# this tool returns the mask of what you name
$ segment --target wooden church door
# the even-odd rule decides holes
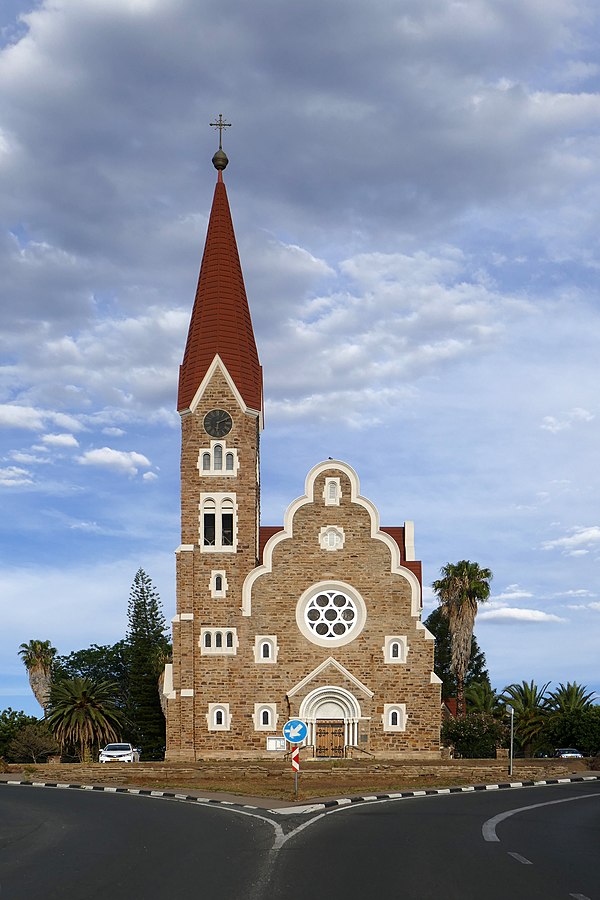
[[[326,719],[324,720],[318,720],[316,724],[316,745],[315,749],[317,757],[339,758],[343,758],[344,754],[344,719]]]

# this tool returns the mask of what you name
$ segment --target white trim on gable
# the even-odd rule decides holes
[[[212,378],[217,368],[221,371],[232,393],[242,412],[259,417],[260,428],[262,431],[263,425],[263,419],[262,410],[255,410],[247,406],[233,379],[219,354],[216,354],[195,394],[190,404],[188,409],[180,410],[180,415],[183,416],[191,414],[195,412],[202,398],[208,384]]]
[[[328,667],[331,666],[336,669],[342,676],[346,678],[357,688],[370,698],[374,697],[374,693],[368,688],[357,678],[353,675],[342,665],[330,656],[287,692],[287,696],[292,697],[301,690]]]
[[[411,589],[411,615],[416,618],[420,618],[421,608],[421,589],[417,576],[410,570],[402,566],[399,547],[393,538],[380,530],[379,512],[371,501],[360,495],[360,485],[357,473],[349,464],[333,459],[316,464],[308,473],[305,483],[305,494],[292,502],[285,512],[283,530],[276,533],[266,543],[263,554],[263,563],[251,571],[245,578],[242,589],[242,615],[251,616],[252,590],[255,581],[263,575],[272,572],[273,551],[280,542],[293,537],[293,522],[296,512],[307,504],[315,502],[314,489],[316,479],[323,472],[329,469],[340,469],[349,479],[351,487],[351,502],[363,507],[369,513],[371,524],[371,537],[382,542],[389,548],[391,555],[391,572],[402,576],[409,582]],[[414,543],[414,525],[412,531],[408,522],[411,536]]]

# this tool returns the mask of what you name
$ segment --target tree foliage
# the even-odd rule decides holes
[[[37,701],[45,712],[47,707],[52,679],[52,671],[53,661],[57,651],[51,644],[49,640],[43,641],[35,639],[21,644],[18,652],[27,670],[31,688]]]
[[[589,705],[582,708],[569,711],[559,712],[549,715],[545,722],[543,733],[544,742],[549,749],[554,749],[562,747],[574,747],[586,754],[594,755],[600,752],[600,706]]]
[[[446,720],[442,726],[442,740],[444,744],[453,746],[457,754],[465,758],[495,758],[497,746],[506,746],[508,736],[507,725],[490,714],[483,712],[470,712],[463,716]]]
[[[423,623],[435,637],[434,658],[434,670],[436,675],[442,679],[442,698],[456,697],[457,691],[456,678],[451,669],[451,650],[450,635],[448,619],[444,614],[441,607],[436,607]],[[471,637],[471,649],[469,663],[465,677],[465,689],[472,684],[482,682],[489,684],[489,674],[486,667],[485,655],[478,645],[475,635]]]
[[[129,645],[126,640],[122,640],[112,645],[92,645],[88,648],[72,652],[65,656],[56,656],[53,668],[53,681],[77,678],[86,678],[94,682],[113,682],[117,687],[114,698],[115,704],[124,710],[129,707]]]
[[[595,696],[594,691],[588,691],[586,686],[580,685],[576,682],[567,682],[567,684],[560,683],[557,689],[549,693],[546,699],[545,704],[548,710],[553,713],[568,713],[582,710],[590,707],[593,703]]]
[[[46,719],[49,727],[63,751],[75,750],[81,761],[90,762],[93,750],[106,743],[119,740],[124,726],[124,716],[114,702],[116,684],[109,682],[96,683],[86,678],[74,678],[60,681],[52,685],[49,710]]]
[[[458,716],[464,715],[465,709],[464,689],[466,676],[469,664],[474,623],[477,612],[478,604],[484,602],[489,598],[492,573],[490,569],[481,567],[476,563],[469,560],[462,560],[455,564],[449,563],[440,569],[441,578],[435,581],[432,586],[439,599],[441,609],[448,620],[451,651],[451,670],[456,680]]]
[[[524,680],[520,683],[513,683],[504,688],[501,699],[505,705],[510,705],[514,710],[514,735],[517,746],[521,748],[525,755],[529,756],[544,743],[543,732],[547,711],[547,701],[546,692],[549,685],[549,681],[540,688],[532,679],[529,683]]]
[[[133,726],[133,737],[147,759],[162,757],[165,744],[165,720],[161,707],[158,687],[159,677],[171,650],[166,631],[166,624],[161,609],[159,595],[146,573],[140,568],[136,574],[131,588],[128,607],[128,624],[127,639],[129,662],[129,699],[128,716]]]
[[[49,755],[57,753],[59,747],[46,722],[37,720],[26,724],[18,730],[8,745],[7,759],[12,762],[30,762],[34,763],[45,762]]]
[[[9,707],[0,713],[0,758],[6,758],[8,753],[8,748],[11,742],[20,730],[27,725],[39,721],[35,717],[27,715],[22,711],[16,711]]]

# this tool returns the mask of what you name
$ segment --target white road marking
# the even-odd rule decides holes
[[[560,799],[518,808],[499,814],[487,820],[482,827],[482,833],[484,841],[493,842],[501,842],[496,832],[496,826],[501,822],[510,817],[519,813],[546,806],[575,801],[584,799],[593,798],[600,799],[600,794],[596,794],[582,795],[575,797],[564,798]]]
[[[519,862],[523,864],[532,865],[532,862],[520,854],[518,853],[509,851],[508,854],[509,855]]]
[[[572,900],[590,900],[590,898],[585,895],[578,893],[572,893],[568,896],[574,899]]]

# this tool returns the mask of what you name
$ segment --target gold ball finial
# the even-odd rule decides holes
[[[215,153],[212,158],[212,162],[215,168],[219,171],[224,170],[228,164],[228,158],[224,151],[220,147]]]

